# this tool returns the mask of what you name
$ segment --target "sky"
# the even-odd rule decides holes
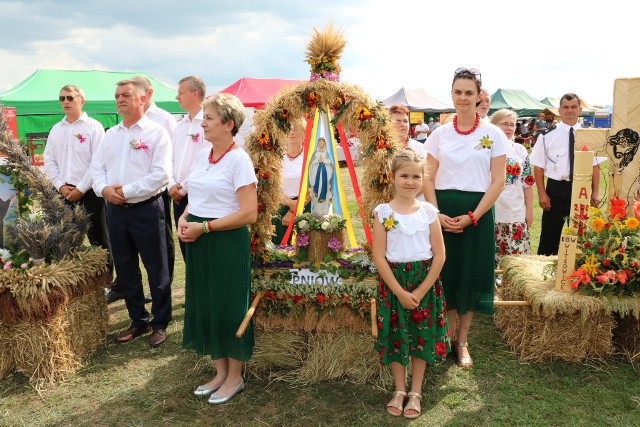
[[[340,62],[342,67],[341,80],[361,87],[374,99],[384,100],[403,87],[424,89],[438,100],[451,104],[450,87],[454,70],[459,67],[476,68],[482,72],[483,86],[492,93],[498,88],[524,90],[538,100],[574,91],[590,104],[602,106],[613,103],[613,87],[615,78],[640,77],[640,57],[637,46],[638,6],[633,2],[616,0],[539,2],[499,1],[328,0],[322,1],[278,0],[249,1],[237,0],[191,0],[187,2],[136,0],[108,0],[0,1],[0,20],[4,37],[0,49],[0,92],[13,87],[38,69],[102,70],[144,72],[176,89],[179,78],[191,75],[202,77],[210,94],[229,85],[242,77],[309,79],[309,69],[303,54],[313,28],[323,29],[330,22],[343,31],[347,44]]]

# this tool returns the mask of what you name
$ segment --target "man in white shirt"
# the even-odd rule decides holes
[[[92,179],[89,171],[92,160],[105,135],[102,124],[82,111],[85,101],[84,91],[75,85],[66,85],[59,91],[59,100],[65,116],[60,122],[53,126],[48,137],[44,152],[44,171],[55,187],[65,199],[68,205],[78,204],[84,207],[89,216],[90,223],[87,234],[88,239],[91,244],[108,250],[108,262],[110,270],[113,276],[113,262],[107,226],[104,200],[96,195],[92,188]]]
[[[415,132],[416,140],[421,143],[424,144],[427,138],[429,131],[429,126],[425,124],[424,123],[423,119],[418,119],[418,123],[415,128]]]
[[[144,113],[146,117],[165,128],[171,137],[177,125],[176,119],[167,111],[158,107],[152,99],[153,89],[149,80],[143,76],[136,76],[131,79],[140,82],[144,85],[146,100],[144,106]],[[167,248],[168,263],[171,283],[173,279],[175,259],[175,243],[173,237],[173,227],[171,219],[171,200],[167,188],[162,193],[162,197],[165,210],[165,228]],[[147,294],[146,301],[150,302],[150,298]],[[171,169],[166,171],[171,176]]]
[[[539,255],[558,255],[560,235],[565,224],[565,218],[570,215],[573,168],[570,161],[570,149],[571,139],[575,139],[575,130],[581,127],[578,121],[581,110],[580,99],[575,93],[567,93],[561,97],[559,111],[562,121],[556,125],[542,132],[537,139],[530,156],[531,164],[535,166],[534,171],[540,206],[543,210],[540,239],[538,250]],[[598,164],[606,158],[594,158],[591,203],[597,205],[599,201],[599,185],[600,169]],[[547,178],[546,189],[544,183],[545,176]]]
[[[489,110],[491,101],[489,92],[485,89],[480,90],[480,103],[477,107],[477,112],[479,113],[480,119],[488,123],[490,122],[488,115]]]
[[[433,118],[429,118],[428,128],[429,126],[429,132],[433,131],[434,127],[434,120]]]
[[[117,109],[122,118],[122,122],[109,129],[92,162],[91,171],[94,191],[106,199],[107,222],[112,245],[115,268],[131,321],[130,328],[116,337],[117,343],[125,343],[154,330],[149,342],[154,348],[166,341],[166,328],[171,318],[171,290],[167,254],[164,205],[160,197],[168,182],[171,158],[170,150],[171,142],[167,131],[144,115],[145,89],[139,81],[125,80],[117,83],[115,97]],[[144,295],[138,253],[141,258],[147,272],[152,299],[152,321],[144,305]]]
[[[201,125],[203,117],[202,105],[206,94],[206,88],[204,82],[199,77],[189,76],[179,80],[177,99],[180,105],[187,113],[178,124],[174,131],[172,141],[172,172],[169,178],[168,192],[173,201],[174,219],[176,230],[179,217],[183,214],[188,202],[188,190],[184,184],[198,152],[206,148],[211,148],[211,144],[204,139],[204,135]],[[185,255],[185,242],[179,241],[181,251],[184,259]]]

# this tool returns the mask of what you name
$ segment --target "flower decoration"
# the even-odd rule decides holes
[[[296,237],[296,246],[306,248],[304,247],[308,247],[309,243],[309,235],[306,233],[298,233]]]
[[[274,109],[273,118],[274,122],[279,129],[286,133],[287,133],[291,130],[291,126],[289,120],[290,115],[289,110],[283,107],[278,107]]]
[[[389,149],[392,147],[389,138],[383,133],[379,133],[373,137],[375,145],[375,148],[379,150],[384,149]]]
[[[346,219],[339,215],[319,215],[307,212],[297,216],[294,220],[294,227],[298,233],[304,233],[313,230],[331,233],[344,229],[346,225]]]
[[[74,135],[78,140],[80,143],[84,143],[87,139],[88,138],[84,136],[80,133]]]
[[[615,198],[610,199],[610,214],[613,219],[623,219],[626,215],[626,202],[618,197],[613,197]]]
[[[200,133],[194,133],[196,134],[190,133],[186,135],[189,136],[191,138],[192,142],[197,143],[200,141]]]
[[[132,149],[136,150],[140,150],[141,149],[150,157],[152,157],[149,147],[141,140],[132,139],[129,143]]]
[[[304,106],[311,109],[316,108],[319,102],[319,100],[318,95],[316,91],[312,89],[308,89],[308,90],[303,91],[302,96],[303,102],[303,106]]]
[[[373,187],[380,189],[382,189],[386,187],[390,182],[390,180],[389,175],[387,171],[380,171],[377,176],[373,179],[371,183]]]
[[[363,106],[358,106],[356,110],[356,119],[361,123],[374,117],[376,116],[370,111],[370,110]]]
[[[513,162],[509,162],[507,163],[506,164],[506,171],[507,175],[509,175],[513,177],[517,177],[521,175],[522,174],[522,170],[521,166],[517,163]]]
[[[525,176],[524,183],[529,186],[533,186],[535,183],[535,178],[531,175]]]
[[[274,150],[274,147],[272,139],[270,135],[267,131],[262,131],[256,138],[256,144],[264,150],[270,151]]]
[[[610,200],[610,207],[608,216],[598,208],[590,208],[586,219],[574,219],[574,222],[581,222],[583,233],[579,238],[579,250],[576,256],[575,268],[567,279],[571,282],[571,286],[582,293],[590,295],[627,295],[632,296],[640,291],[640,234],[638,230],[639,220],[634,217],[626,218],[626,202],[616,197]]]
[[[338,239],[334,237],[334,238],[329,239],[327,243],[327,247],[334,252],[339,252],[342,248],[342,242]]]
[[[398,223],[399,222],[395,220],[393,213],[389,216],[383,219],[383,225],[386,231],[389,231],[395,228]]]
[[[486,135],[481,138],[479,143],[475,147],[476,150],[487,149],[491,149],[493,144],[493,142],[489,137],[489,135]]]
[[[311,75],[310,82],[323,78],[334,82],[338,82],[341,69],[338,61],[345,46],[346,42],[341,31],[337,30],[330,25],[325,30],[321,32],[315,29],[307,49],[306,55],[307,59],[306,61],[310,66]]]

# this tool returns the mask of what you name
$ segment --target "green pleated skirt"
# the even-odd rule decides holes
[[[446,259],[441,274],[448,310],[457,310],[458,314],[465,314],[470,311],[487,314],[493,314],[493,306],[495,275],[495,263],[494,210],[493,207],[478,220],[478,227],[470,226],[466,227],[462,233],[455,233],[443,232],[446,251]],[[440,212],[450,217],[455,217],[474,210],[484,195],[484,193],[453,190],[436,190],[436,196]]]
[[[185,310],[183,340],[183,348],[196,350],[199,355],[210,355],[213,360],[227,357],[243,361],[250,360],[254,345],[254,332],[252,321],[240,339],[236,338],[235,334],[248,310],[250,302],[251,274],[251,258],[249,232],[247,226],[236,229],[214,232],[200,236],[195,242],[186,244],[186,269]],[[188,221],[203,222],[206,218],[189,215]]]

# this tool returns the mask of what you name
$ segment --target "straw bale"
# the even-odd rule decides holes
[[[56,310],[49,318],[38,321],[31,319],[23,319],[11,325],[9,337],[5,332],[4,328],[0,329],[0,342],[11,349],[9,357],[13,362],[15,371],[25,374],[37,388],[65,379],[66,375],[77,370],[85,358],[92,354],[103,341],[108,331],[108,316],[103,287],[96,287],[91,291],[65,300],[56,306]],[[104,278],[95,279],[97,283],[104,283]]]
[[[328,241],[335,237],[340,243],[344,245],[344,233],[342,229],[331,233],[317,230],[309,230],[308,261],[313,263],[320,262],[324,262],[324,256],[332,252],[328,246]]]
[[[268,332],[256,330],[254,351],[251,361],[247,364],[247,368],[252,375],[259,376],[261,372],[283,369],[288,370],[298,368],[302,365],[305,355],[308,351],[307,335],[301,332],[279,331],[272,331]]]
[[[508,256],[502,259],[503,275],[501,297],[506,300],[527,300],[532,303],[531,307],[501,307],[493,317],[504,338],[512,349],[524,361],[540,362],[551,360],[562,360],[575,363],[590,359],[601,360],[612,353],[613,348],[611,338],[616,324],[611,315],[617,311],[636,316],[640,305],[637,299],[620,297],[608,299],[556,291],[554,278],[543,279],[543,268],[553,260],[549,257],[531,256],[520,257]]]
[[[613,341],[618,350],[623,352],[627,357],[633,361],[638,358],[640,358],[640,321],[631,315],[623,316],[615,314],[614,319],[617,325],[613,332]]]
[[[320,311],[315,308],[306,308],[300,316],[263,315],[261,311],[257,311],[254,317],[254,322],[255,326],[266,331],[274,331],[278,330],[287,331],[321,332],[330,333],[341,331],[357,332],[366,333],[370,328],[369,320],[362,316],[355,314],[350,308],[344,307],[334,307],[331,312],[325,311]]]
[[[11,355],[11,340],[14,334],[14,330],[11,325],[0,321],[0,379],[3,378],[15,369],[15,364]]]

